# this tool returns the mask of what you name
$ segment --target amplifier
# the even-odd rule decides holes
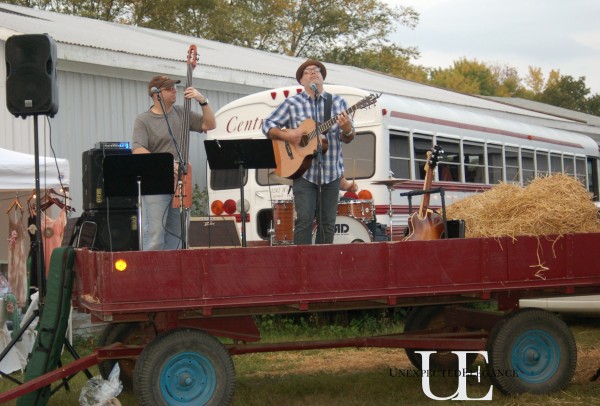
[[[83,152],[82,157],[83,206],[83,210],[114,209],[135,208],[137,204],[137,198],[132,196],[124,197],[116,197],[106,198],[104,191],[103,161],[105,157],[109,155],[128,154],[132,153],[130,149],[93,149]]]
[[[241,246],[241,239],[236,224],[235,217],[225,217],[217,216],[215,217],[191,217],[188,232],[188,246],[192,248],[222,246]]]
[[[92,247],[90,248],[102,251],[135,251],[139,250],[138,228],[138,216],[137,209],[128,209],[112,210],[91,210],[84,212],[82,216],[83,220],[92,222],[96,224],[96,232]]]
[[[95,144],[95,148],[98,149],[130,149],[130,142],[123,141],[121,142],[112,142],[108,141],[110,142],[98,142]]]

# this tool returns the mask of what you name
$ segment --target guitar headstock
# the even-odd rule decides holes
[[[426,165],[424,170],[433,169],[437,166],[438,161],[443,157],[444,152],[442,148],[438,145],[434,145],[432,149],[428,151],[426,155],[427,159]]]
[[[199,59],[197,52],[197,46],[192,44],[188,49],[187,64],[192,66],[192,69],[196,67],[197,62]]]
[[[376,103],[377,99],[381,96],[381,92],[380,94],[374,94],[372,93],[368,96],[367,96],[358,102],[356,106],[359,108],[365,108],[370,106]]]

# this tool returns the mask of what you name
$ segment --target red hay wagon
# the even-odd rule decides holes
[[[414,366],[421,367],[417,349],[438,351],[431,359],[432,368],[451,368],[457,364],[452,350],[488,350],[488,367],[494,370],[519,371],[517,376],[492,377],[493,384],[504,393],[545,393],[561,389],[572,379],[576,362],[576,346],[571,332],[558,316],[541,309],[519,309],[519,299],[528,298],[592,294],[600,292],[600,260],[595,250],[600,246],[600,234],[574,234],[562,236],[460,239],[309,246],[210,248],[154,252],[94,252],[84,249],[76,249],[74,300],[79,308],[91,313],[93,321],[110,322],[100,341],[101,346],[93,354],[0,395],[0,403],[16,397],[98,363],[103,374],[107,374],[116,360],[120,362],[123,384],[134,388],[141,405],[163,405],[177,398],[177,404],[222,404],[230,401],[234,393],[235,377],[231,355],[257,352],[345,347],[376,347],[405,348]],[[392,335],[346,339],[279,343],[260,343],[260,333],[254,321],[255,315],[399,307],[413,307],[407,319],[404,332]],[[483,301],[497,302],[498,311],[475,310],[462,304]],[[218,338],[232,338],[232,344],[224,344]]]

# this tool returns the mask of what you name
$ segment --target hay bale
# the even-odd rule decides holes
[[[555,174],[536,178],[524,188],[514,184],[501,183],[482,193],[468,197],[447,207],[447,219],[465,219],[465,237],[493,237],[525,235],[533,236],[540,235],[592,232],[600,232],[600,222],[597,208],[592,200],[592,196],[576,178],[563,174]]]

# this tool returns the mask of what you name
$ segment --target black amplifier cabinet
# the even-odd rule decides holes
[[[136,207],[136,197],[116,197],[106,198],[104,191],[103,160],[107,155],[128,154],[132,154],[131,149],[119,148],[112,148],[108,149],[93,149],[83,152],[82,159],[83,205],[83,210],[116,209],[131,209]]]
[[[139,250],[138,228],[138,216],[137,209],[111,209],[109,210],[87,210],[82,216],[85,221],[89,221],[96,224],[96,232],[91,249],[102,251],[135,251]]]

